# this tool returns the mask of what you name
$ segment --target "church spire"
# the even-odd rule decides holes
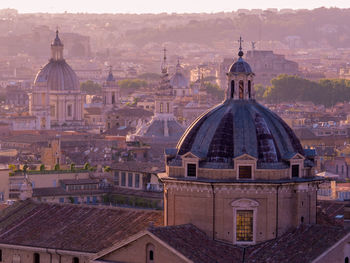
[[[238,55],[241,59],[242,58],[244,54],[242,50],[242,42],[244,42],[241,36],[240,35],[240,39],[238,40],[240,47],[239,45],[239,50]]]
[[[162,74],[167,74],[168,70],[167,72],[168,68],[167,70],[167,64],[166,59],[167,61],[166,52],[167,51],[165,47],[164,47],[163,51],[164,53],[163,57],[163,61],[161,65],[161,70]]]
[[[51,47],[52,59],[57,61],[59,60],[63,60],[63,48],[64,46],[62,42],[59,37],[59,32],[57,28],[56,32],[56,36],[54,40],[51,45]]]

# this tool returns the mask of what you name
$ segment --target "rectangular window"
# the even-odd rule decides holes
[[[128,173],[128,187],[132,187],[133,185],[133,174],[132,173]]]
[[[253,211],[251,210],[237,210],[236,215],[236,241],[246,242],[250,242],[253,241]]]
[[[292,177],[299,177],[299,165],[292,165]]]
[[[135,188],[139,188],[140,186],[140,175],[139,174],[135,174]]]
[[[196,164],[187,164],[187,176],[190,177],[196,177]]]
[[[252,167],[250,166],[239,166],[239,179],[251,179],[252,177]]]
[[[123,172],[121,174],[121,186],[126,186],[126,174],[127,173]]]
[[[119,172],[118,171],[114,171],[114,185],[119,185]]]

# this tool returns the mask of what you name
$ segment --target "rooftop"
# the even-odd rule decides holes
[[[161,212],[119,208],[103,207],[81,205],[65,204],[41,203],[30,200],[25,201],[18,202],[0,213],[0,243],[34,247],[48,248],[83,252],[90,253],[95,253],[109,247],[113,244],[141,231],[147,228],[151,222],[158,227],[163,224],[163,217]]]
[[[222,242],[212,240],[203,232],[191,224],[174,226],[149,228],[149,231],[164,242],[194,262],[207,263],[224,263],[241,262],[245,263],[266,262],[272,263],[287,262],[291,263],[310,262],[315,259],[350,232],[341,227],[318,225],[304,225],[277,238],[257,245],[247,247],[232,245]]]

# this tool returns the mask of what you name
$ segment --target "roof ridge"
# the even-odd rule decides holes
[[[137,212],[145,212],[150,213],[154,212],[159,213],[164,213],[160,210],[154,210],[139,208],[136,209],[134,208],[114,206],[100,205],[78,204],[66,203],[53,203],[40,201],[34,200],[30,200],[33,202],[37,204],[43,204],[51,206],[66,206],[77,207],[94,209],[107,210],[121,210]]]

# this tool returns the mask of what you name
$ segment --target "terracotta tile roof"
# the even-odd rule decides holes
[[[161,212],[107,207],[94,207],[81,205],[42,203],[35,202],[31,200],[28,200],[23,202],[19,202],[4,210],[0,214],[0,243],[18,245],[49,248],[94,253],[111,246],[113,244],[122,240],[147,228],[151,222],[158,226],[163,224],[162,219],[163,217]]]
[[[65,196],[70,195],[68,196],[87,195],[101,195],[107,192],[107,191],[102,189],[88,190],[75,190],[67,191],[62,187],[47,187],[43,188],[34,188],[33,191],[33,197],[39,197],[58,196]]]
[[[322,201],[318,200],[317,205],[317,223],[319,224],[335,226],[342,226],[344,225],[344,203],[343,202],[331,201]],[[343,216],[343,217],[339,218],[336,217],[339,216]]]
[[[242,262],[243,248],[222,243],[211,239],[203,232],[191,224],[185,224],[187,225],[182,225],[166,227],[150,228],[149,231],[166,243],[178,251],[186,257],[196,263],[205,263],[209,262],[216,263],[221,263]]]
[[[128,162],[113,163],[112,165],[112,169],[114,170],[123,171],[137,172],[144,173],[155,173],[164,172],[165,168],[163,163],[155,162],[156,163],[149,162],[130,161]]]
[[[345,231],[343,227],[339,227],[320,225],[311,225],[309,226],[299,227],[299,228],[287,233],[276,239],[268,241],[258,245],[247,248],[246,254],[247,254],[245,262],[254,263],[262,263],[267,262],[271,263],[276,262],[300,263],[301,262],[311,262],[342,238],[350,231]]]
[[[252,263],[277,263],[286,262],[290,263],[309,262],[315,259],[347,234],[350,232],[341,227],[318,225],[304,226],[289,232],[276,239],[271,240],[257,245],[247,247],[232,245],[210,239],[206,234],[191,224],[174,226],[149,228],[148,230],[163,241],[189,259],[197,263],[229,263],[233,262]]]

